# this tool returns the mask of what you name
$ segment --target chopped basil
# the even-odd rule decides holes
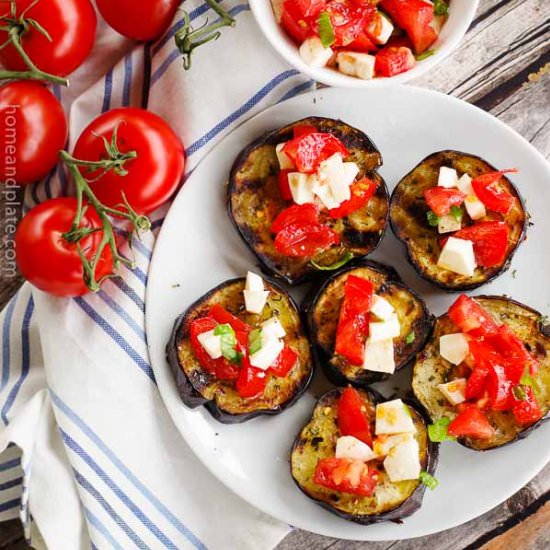
[[[413,331],[411,331],[406,337],[405,341],[407,345],[411,345],[415,340],[415,332]]]
[[[311,265],[320,271],[330,271],[338,269],[345,265],[355,257],[351,251],[346,251],[344,255],[341,259],[334,263],[330,265],[323,265],[319,264],[313,260],[310,261]]]
[[[456,206],[452,206],[450,212],[450,214],[454,217],[457,222],[461,222],[463,217],[463,211],[460,207]]]
[[[450,418],[446,417],[442,417],[432,424],[428,425],[428,433],[430,441],[435,442],[453,441],[457,439],[456,438],[448,434],[448,427],[451,422]]]
[[[238,363],[241,358],[241,354],[236,350],[237,343],[235,333],[232,327],[228,324],[219,324],[214,330],[214,335],[220,336],[221,349],[223,357],[234,363]]]
[[[427,215],[428,224],[432,227],[434,227],[438,226],[440,219],[432,210],[428,211],[426,215]]]
[[[529,367],[527,367],[525,371],[520,380],[520,385],[527,387],[531,387],[536,397],[540,397],[541,389],[539,382],[537,378],[529,374]]]
[[[448,13],[448,5],[446,1],[442,0],[434,0],[434,14],[438,16],[447,15]]]
[[[425,486],[432,490],[434,490],[439,484],[438,480],[433,476],[427,472],[423,470],[420,474],[419,479]]]
[[[319,14],[318,22],[318,26],[319,36],[322,44],[324,48],[330,47],[335,41],[335,35],[329,12],[324,11]]]
[[[248,343],[249,351],[250,355],[257,353],[262,347],[262,333],[261,329],[255,329],[250,332],[248,338]]]
[[[427,50],[415,56],[415,59],[418,61],[422,61],[430,57],[436,53],[436,50],[434,49],[430,49],[432,50]]]

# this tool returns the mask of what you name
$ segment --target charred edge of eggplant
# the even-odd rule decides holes
[[[396,366],[396,372],[407,367],[415,358],[416,354],[422,350],[432,334],[435,321],[435,317],[429,310],[425,302],[419,294],[404,283],[399,274],[393,267],[371,260],[359,259],[353,261],[324,280],[320,286],[311,288],[302,305],[302,316],[312,350],[313,359],[316,367],[321,367],[329,380],[337,386],[345,386],[349,384],[359,388],[365,388],[371,384],[391,378],[391,374],[366,371],[365,380],[360,381],[346,377],[339,368],[330,362],[334,353],[329,353],[321,346],[316,343],[316,328],[313,321],[313,309],[318,298],[335,278],[359,268],[365,267],[379,272],[387,278],[387,283],[401,288],[409,292],[417,301],[421,303],[425,313],[418,331],[424,336],[420,339],[416,338],[406,359]]]
[[[371,169],[369,173],[374,173],[379,181],[378,187],[375,194],[385,199],[388,205],[385,220],[384,230],[379,233],[378,237],[373,243],[368,253],[355,259],[361,260],[373,253],[380,245],[390,223],[390,194],[386,181],[376,170],[383,165],[382,155],[370,137],[363,131],[348,124],[340,119],[332,119],[325,117],[311,116],[298,120],[280,128],[269,131],[253,141],[241,151],[235,160],[230,171],[226,197],[226,211],[233,225],[244,243],[254,255],[259,262],[262,273],[292,286],[297,286],[309,282],[315,282],[324,278],[325,273],[312,267],[300,277],[287,276],[280,272],[273,262],[269,261],[250,244],[251,238],[245,234],[243,228],[239,225],[234,216],[231,201],[235,186],[235,176],[239,171],[240,167],[253,150],[264,145],[274,145],[293,138],[293,129],[296,125],[309,122],[318,124],[322,132],[324,122],[328,121],[340,123],[360,133],[365,147],[369,154],[377,154],[379,158],[377,165]],[[330,128],[324,129],[331,134]]]
[[[300,484],[290,472],[295,484],[304,495],[315,502],[323,508],[343,519],[362,525],[366,525],[390,521],[396,523],[402,523],[403,518],[411,516],[421,508],[424,495],[427,487],[421,482],[409,497],[396,507],[380,514],[372,515],[355,515],[346,513],[336,509],[324,501],[313,497],[304,490]],[[437,468],[439,457],[439,444],[432,442],[427,436],[426,466],[424,471],[433,476]],[[299,443],[302,429],[313,421],[315,410],[321,401],[335,393],[341,394],[342,389],[336,387],[322,395],[315,404],[311,415],[296,436],[291,451],[291,455]],[[426,430],[432,420],[420,403],[414,398],[402,398],[403,403],[415,410],[423,420]],[[376,405],[388,401],[381,393],[371,388],[360,388],[369,395],[369,399]]]
[[[480,156],[455,150],[441,150],[433,153],[427,156],[403,176],[394,189],[390,197],[389,214],[389,224],[393,233],[400,242],[406,251],[408,261],[422,279],[449,293],[462,292],[476,289],[492,281],[505,273],[509,270],[512,260],[521,243],[525,241],[527,237],[527,228],[530,217],[528,210],[526,208],[525,201],[516,185],[508,178],[506,178],[512,186],[520,203],[521,207],[525,214],[525,219],[523,225],[521,234],[515,246],[510,251],[503,265],[492,274],[488,275],[483,281],[476,283],[457,285],[451,285],[435,280],[426,274],[412,255],[411,250],[401,229],[395,224],[391,215],[393,203],[397,193],[397,190],[402,180],[418,168],[426,161],[434,155],[443,154],[456,153],[476,159],[483,162],[489,166],[492,170],[497,171],[496,168]]]
[[[225,412],[216,404],[215,400],[209,400],[205,398],[197,391],[180,365],[177,350],[180,342],[184,339],[182,327],[190,313],[217,292],[226,286],[245,280],[240,277],[224,281],[195,301],[175,321],[170,338],[166,347],[166,358],[174,376],[177,390],[184,405],[191,409],[195,409],[203,405],[214,418],[223,424],[235,424],[244,422],[259,416],[271,416],[279,414],[294,404],[305,392],[309,386],[314,376],[315,364],[313,363],[308,376],[304,378],[303,382],[296,390],[291,399],[273,409],[256,411],[240,414],[233,414]],[[288,299],[290,305],[295,309],[301,322],[303,323],[299,308],[293,297],[270,278],[264,278],[267,282]],[[211,375],[205,372],[205,376],[210,377]]]

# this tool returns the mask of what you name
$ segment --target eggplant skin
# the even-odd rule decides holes
[[[337,120],[315,117],[309,117],[269,133],[255,140],[240,153],[235,161],[230,174],[227,199],[228,214],[243,240],[260,261],[265,272],[292,285],[303,283],[319,276],[320,272],[311,264],[310,259],[321,265],[331,265],[341,259],[345,252],[350,252],[356,257],[364,257],[374,251],[380,243],[388,223],[389,195],[385,182],[376,170],[382,165],[382,157],[371,140],[361,131]],[[290,204],[280,197],[278,182],[279,165],[276,154],[275,145],[293,139],[293,128],[297,125],[315,126],[319,132],[331,133],[343,142],[351,155],[345,160],[356,162],[360,169],[358,178],[365,176],[379,184],[377,190],[366,206],[341,219],[331,219],[325,210],[321,212],[321,222],[331,227],[341,238],[341,245],[320,252],[312,258],[291,258],[278,253],[274,246],[274,238],[270,231],[270,226],[278,214]]]
[[[506,297],[494,296],[476,296],[475,300],[490,313],[498,322],[507,324],[523,341],[526,347],[540,362],[540,390],[539,401],[543,414],[543,418],[531,426],[523,427],[516,424],[511,411],[488,411],[487,415],[490,422],[496,430],[495,436],[488,440],[482,440],[470,438],[458,438],[459,443],[474,450],[487,450],[503,446],[525,437],[544,422],[550,418],[550,337],[545,334],[540,313],[525,305]],[[427,411],[433,422],[444,416],[453,418],[458,414],[437,388],[437,384],[449,382],[453,377],[453,365],[439,355],[439,339],[442,335],[458,332],[446,313],[437,319],[432,337],[424,349],[417,357],[413,370],[412,388],[417,399]]]
[[[176,321],[167,348],[167,359],[173,373],[178,391],[184,404],[192,409],[204,405],[214,418],[225,424],[244,422],[260,415],[277,415],[296,402],[306,390],[313,376],[313,365],[311,359],[310,346],[302,327],[299,311],[292,299],[286,292],[273,282],[264,279],[266,290],[270,291],[267,303],[261,315],[251,314],[245,311],[243,294],[246,279],[240,278],[224,282],[212,290],[189,307]],[[269,379],[263,396],[250,399],[239,397],[233,382],[225,382],[217,379],[202,368],[192,352],[189,336],[189,328],[192,321],[205,316],[214,304],[219,304],[244,321],[255,327],[276,315],[287,333],[285,340],[298,354],[297,363],[285,378],[280,378],[268,373]]]
[[[432,330],[434,319],[422,298],[404,284],[396,271],[390,267],[370,260],[362,260],[344,268],[332,275],[318,287],[313,289],[309,296],[304,302],[302,308],[313,350],[314,362],[323,368],[328,378],[335,384],[341,386],[349,384],[360,387],[388,378],[390,375],[366,370],[359,366],[350,364],[344,357],[334,353],[336,334],[341,305],[344,297],[345,282],[350,274],[370,280],[373,284],[375,293],[387,299],[395,308],[401,324],[401,336],[394,341],[396,371],[406,366],[423,347]],[[406,337],[414,333],[414,340],[408,345]]]
[[[442,166],[454,168],[460,176],[465,173],[474,178],[485,173],[496,171],[494,167],[479,157],[458,151],[446,150],[431,154],[422,161],[399,182],[392,194],[390,205],[390,221],[392,229],[398,239],[402,241],[406,248],[409,261],[423,278],[448,291],[463,291],[477,288],[504,273],[509,267],[513,256],[519,245],[525,238],[528,217],[522,198],[513,183],[504,175],[501,179],[501,186],[515,198],[514,205],[506,218],[499,214],[491,212],[482,221],[496,220],[501,221],[505,219],[511,230],[508,247],[504,261],[500,265],[489,268],[478,267],[472,277],[463,276],[436,266],[441,250],[437,228],[428,226],[426,215],[429,209],[423,196],[424,191],[437,185],[439,170]]]
[[[364,525],[386,521],[398,522],[416,512],[421,506],[426,487],[417,480],[392,483],[383,472],[381,481],[372,497],[362,497],[332,490],[315,484],[312,479],[318,459],[334,456],[338,434],[337,421],[337,405],[342,389],[333,389],[321,397],[315,407],[311,418],[298,435],[293,445],[291,453],[291,475],[301,491],[324,508],[344,519]],[[416,402],[409,400],[402,400],[408,405],[418,431],[416,436],[419,443],[422,470],[434,475],[437,466],[439,446],[429,440],[427,432],[428,417]],[[359,390],[367,405],[367,410],[374,420],[375,404],[387,401],[374,390]]]

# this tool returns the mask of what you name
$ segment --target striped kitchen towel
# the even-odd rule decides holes
[[[166,212],[166,206],[152,216],[153,230],[135,245],[136,270],[121,267],[120,278],[106,282],[98,294],[70,300],[52,298],[25,285],[9,303],[1,315],[2,360],[0,390],[0,520],[20,517],[27,530],[33,521],[50,549],[109,548],[193,548],[253,549],[272,548],[290,529],[242,502],[210,475],[183,441],[164,408],[149,361],[144,326],[144,301],[148,267],[157,234]],[[178,20],[156,44],[139,45],[125,40],[104,25],[100,27],[95,50],[87,63],[72,76],[70,89],[53,88],[70,114],[71,145],[85,126],[100,113],[114,107],[145,104],[170,122],[187,146],[187,175],[216,143],[246,119],[273,104],[312,88],[314,84],[284,64],[267,44],[251,16],[247,2],[223,0],[238,22],[234,30],[226,29],[219,40],[197,50],[192,71],[185,73],[172,37],[181,24]],[[46,199],[71,193],[71,182],[60,168],[44,181],[26,189],[24,208],[28,209]],[[195,27],[215,16],[201,0],[184,1]]]

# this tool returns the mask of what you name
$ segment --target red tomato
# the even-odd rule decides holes
[[[438,216],[443,216],[448,214],[453,206],[460,206],[464,201],[466,195],[457,189],[450,189],[438,186],[431,188],[424,191],[424,197],[430,209]]]
[[[58,161],[59,153],[65,146],[68,131],[66,118],[62,106],[48,89],[38,82],[26,81],[14,81],[0,87],[0,132],[4,139],[0,152],[0,179],[5,183],[27,184],[42,179],[54,168]]]
[[[340,243],[340,236],[327,226],[318,223],[312,224],[308,224],[294,223],[287,226],[276,234],[274,243],[276,250],[281,254],[287,256],[304,258],[313,256],[320,251],[325,250]]]
[[[351,186],[351,198],[348,200],[343,202],[339,207],[329,210],[329,216],[336,219],[345,217],[365,207],[376,191],[379,183],[362,177],[362,179],[354,182]]]
[[[348,387],[343,390],[338,403],[338,426],[342,436],[352,436],[362,441],[372,447],[372,435],[370,423],[365,411],[366,407],[358,391],[352,387]]]
[[[308,134],[315,133],[318,131],[316,127],[311,125],[305,124],[298,124],[293,127],[293,134],[294,138],[297,138]]]
[[[472,186],[476,195],[484,204],[488,209],[505,215],[509,213],[516,199],[506,190],[499,187],[498,182],[503,174],[509,173],[517,173],[518,169],[509,169],[496,172],[487,173],[472,180]]]
[[[213,318],[220,324],[228,324],[232,327],[235,332],[242,332],[246,333],[246,334],[252,330],[252,327],[237,317],[232,314],[227,310],[220,305],[216,303],[210,310],[209,315]]]
[[[285,377],[292,369],[295,365],[298,358],[298,354],[294,350],[288,346],[285,346],[273,365],[270,367],[270,371],[277,377]]]
[[[236,384],[236,388],[240,397],[247,398],[253,398],[262,395],[265,389],[267,382],[267,377],[265,371],[251,366],[247,360],[244,360]]]
[[[322,161],[327,159],[336,153],[340,153],[344,158],[349,154],[343,143],[333,135],[328,133],[315,132],[302,135],[289,141],[284,145],[283,150],[294,162],[299,172],[306,173],[312,173],[316,171]]]
[[[297,9],[303,17],[314,17],[318,16],[321,11],[326,7],[327,0],[290,0],[295,5]]]
[[[372,304],[374,289],[373,284],[368,280],[349,274],[345,284],[344,298],[341,306],[336,337],[335,352],[343,356],[355,365],[362,365],[363,361],[365,342],[368,335],[369,321],[369,314]]]
[[[521,377],[526,367],[529,367],[530,373],[534,375],[538,372],[539,362],[525,347],[523,342],[508,325],[503,324],[498,329],[497,333],[492,335],[490,340],[492,344],[506,359],[510,363],[514,363],[518,364],[519,377],[512,379],[515,384],[519,383]]]
[[[489,313],[473,299],[465,295],[461,295],[453,304],[449,309],[448,314],[451,320],[464,332],[477,336],[484,336],[496,333],[498,329],[498,325],[493,319]]]
[[[360,52],[367,53],[375,51],[378,49],[377,45],[372,41],[367,31],[363,29],[359,33],[353,41],[347,46],[346,45],[346,50],[356,52]]]
[[[471,374],[467,380],[465,392],[466,400],[471,400],[481,398],[485,390],[485,386],[489,372],[489,366],[482,363],[476,364]]]
[[[389,77],[411,70],[416,64],[416,60],[411,50],[407,47],[400,47],[390,46],[382,49],[376,54],[375,67],[376,76]]]
[[[375,469],[369,469],[366,463],[359,460],[354,460],[342,458],[330,457],[319,460],[316,466],[313,478],[314,483],[338,491],[363,496],[371,496],[376,488],[378,475]]]
[[[182,0],[96,0],[98,10],[109,25],[119,33],[129,38],[140,41],[149,41],[159,38],[168,28],[175,16]]]
[[[525,399],[515,400],[512,410],[517,423],[523,426],[532,424],[542,418],[542,413],[537,399],[533,391],[533,388],[529,386],[522,386],[523,390],[525,393]]]
[[[513,385],[508,375],[507,370],[504,366],[495,364],[490,367],[486,385],[490,401],[491,407],[494,410],[509,410],[513,404],[512,397],[512,387]]]
[[[302,13],[297,0],[285,0],[282,7],[281,18],[281,24],[289,36],[299,44],[305,41],[312,32],[312,28],[309,20],[306,20]]]
[[[282,199],[286,201],[292,201],[292,194],[290,188],[288,176],[289,172],[290,174],[294,170],[284,169],[279,171],[278,177],[278,181],[279,191]]]
[[[317,224],[319,221],[319,208],[315,204],[311,204],[298,205],[293,205],[281,211],[272,224],[270,229],[272,233],[278,233],[286,227],[292,224],[300,224],[304,225],[311,224]]]
[[[345,46],[349,50],[352,44],[360,35],[364,30],[375,13],[375,8],[372,4],[368,3],[359,6],[351,0],[331,0],[327,5],[325,11],[329,14],[334,32],[335,38],[334,46],[339,47]]]
[[[505,222],[491,221],[479,222],[471,226],[462,229],[453,234],[453,237],[472,241],[477,264],[484,267],[493,267],[501,265],[506,258],[510,233],[510,228]]]
[[[83,132],[76,143],[74,155],[77,159],[89,161],[99,161],[104,159],[106,155],[103,139],[111,140],[114,128],[118,127],[118,144],[121,153],[137,151],[137,158],[127,161],[124,166],[128,173],[124,176],[111,171],[90,185],[92,190],[103,204],[113,208],[123,203],[123,194],[138,214],[148,214],[169,200],[180,184],[183,176],[185,162],[183,146],[175,133],[162,118],[145,110],[133,108],[121,108],[109,111],[96,118]],[[98,176],[102,171],[89,172],[82,168],[83,174],[90,179]]]
[[[477,439],[489,439],[494,435],[495,431],[489,422],[485,414],[478,408],[474,406],[470,406],[463,409],[449,425],[448,430],[448,434],[457,437],[469,437]]]
[[[40,0],[36,3],[32,0],[16,0],[17,16],[21,15],[30,5],[35,4],[25,12],[26,18],[35,20],[49,33],[51,41],[30,24],[27,29],[22,35],[22,46],[26,53],[37,67],[43,71],[59,76],[65,76],[69,74],[82,64],[89,54],[94,43],[97,21],[95,11],[89,0]],[[18,71],[25,71],[28,67],[15,49],[11,44],[0,50],[0,62],[8,69]],[[0,16],[10,16],[9,2],[5,2],[0,10]],[[0,45],[8,39],[8,33],[0,30]]]
[[[62,235],[70,230],[77,211],[77,201],[73,198],[56,198],[42,203],[26,214],[18,226],[15,239],[18,267],[21,273],[31,284],[48,293],[58,296],[71,297],[83,295],[89,292],[83,278],[83,269],[76,245],[65,240]],[[80,226],[99,230],[80,240],[80,245],[89,261],[94,256],[103,237],[102,225],[99,216],[93,208],[89,207],[85,212]],[[103,252],[95,274],[97,280],[113,272],[113,263],[110,247],[106,246]]]

